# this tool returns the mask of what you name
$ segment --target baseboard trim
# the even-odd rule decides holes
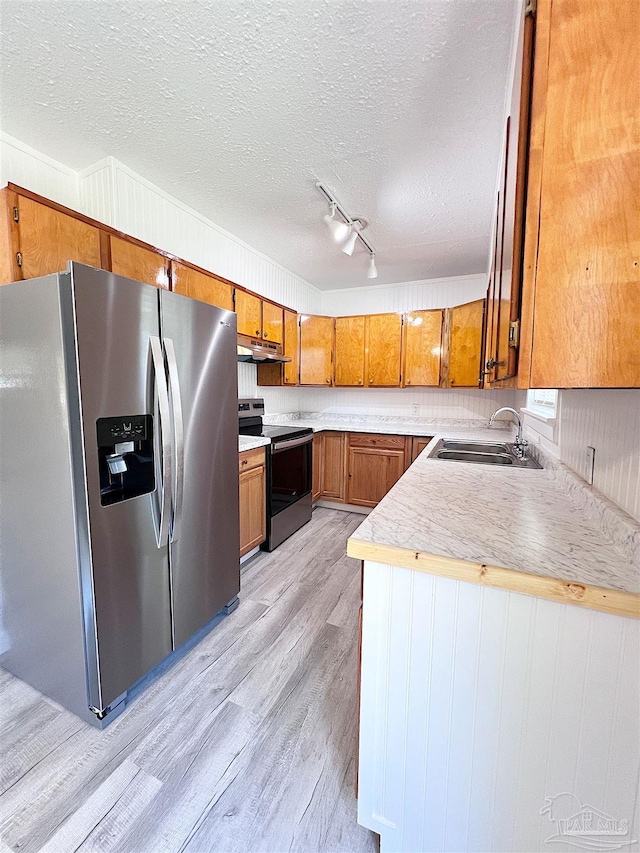
[[[348,512],[353,512],[365,515],[367,515],[371,512],[373,508],[344,503],[340,503],[324,500],[319,500],[312,506],[316,507],[316,506],[338,510]]]

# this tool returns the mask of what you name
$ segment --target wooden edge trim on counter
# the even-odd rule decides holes
[[[511,591],[559,602],[576,605],[630,618],[640,618],[640,594],[621,591],[585,584],[581,584],[541,575],[535,575],[519,571],[420,552],[408,549],[349,538],[347,546],[348,556],[363,560],[411,569],[463,581]]]
[[[11,182],[7,182],[6,188],[17,195],[22,196],[101,230],[103,233],[118,237],[142,248],[146,249],[188,268],[213,278],[231,287],[254,295],[264,302],[268,302],[278,308],[296,313],[296,311],[271,299],[223,277],[212,271],[202,267],[128,234],[79,212]],[[101,237],[101,261],[104,263],[108,256],[110,266],[110,247],[105,246]]]

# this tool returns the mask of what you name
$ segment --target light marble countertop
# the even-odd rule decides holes
[[[270,439],[262,436],[249,436],[239,435],[239,452],[253,449],[270,444]]]
[[[469,429],[480,431],[485,438],[501,428],[506,429],[512,434],[513,426],[511,421],[498,421],[499,427],[492,428],[489,435],[488,421],[479,419],[437,419],[397,417],[390,416],[326,414],[318,413],[294,413],[290,414],[265,416],[265,423],[287,426],[292,424],[312,428],[314,432],[330,431],[357,432],[396,435],[428,437],[442,432],[443,428],[450,430],[462,430],[465,436],[469,434]]]
[[[588,512],[578,494],[580,486],[567,487],[567,469],[558,462],[542,470],[506,468],[428,458],[428,454],[439,438],[488,438],[487,430],[473,431],[441,428],[429,445],[392,489],[366,518],[350,539],[350,553],[357,557],[358,543],[380,545],[415,553],[505,569],[533,576],[537,579],[552,578],[565,582],[637,594],[640,590],[640,567],[629,543],[638,542],[634,521],[620,511],[620,522],[626,524],[626,538],[604,528],[601,513]],[[601,495],[611,516],[612,505]]]

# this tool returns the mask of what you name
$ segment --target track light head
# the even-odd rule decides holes
[[[367,272],[367,278],[372,279],[377,278],[378,274],[375,262],[375,255],[372,251],[370,258],[370,260]]]
[[[342,247],[342,251],[347,255],[352,256],[360,231],[366,227],[368,223],[365,219],[354,217],[349,230],[349,235],[345,243]]]
[[[337,243],[342,242],[347,236],[349,232],[349,228],[347,224],[336,219],[336,203],[332,201],[330,214],[326,214],[323,218],[328,227],[333,239]]]

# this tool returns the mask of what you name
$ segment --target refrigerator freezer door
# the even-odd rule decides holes
[[[239,541],[236,320],[235,314],[165,290],[161,295],[161,329],[168,365],[172,403],[181,407],[183,446],[175,447],[176,471],[183,467],[182,482],[174,489],[173,526],[174,541],[170,545],[171,582],[174,647],[178,647],[239,593]],[[177,435],[179,444],[180,427],[178,423]]]
[[[171,651],[171,632],[168,542],[158,548],[153,507],[157,501],[162,438],[159,418],[154,411],[152,387],[154,383],[150,339],[159,335],[159,296],[155,288],[73,263],[72,270],[81,416],[79,441],[83,442],[88,512],[89,565],[82,565],[83,588],[92,583],[95,609],[86,619],[94,618],[98,650],[97,672],[100,696],[90,698],[95,707],[103,710]],[[156,489],[150,494],[144,494],[109,505],[101,505],[96,420],[114,417],[153,414]]]

